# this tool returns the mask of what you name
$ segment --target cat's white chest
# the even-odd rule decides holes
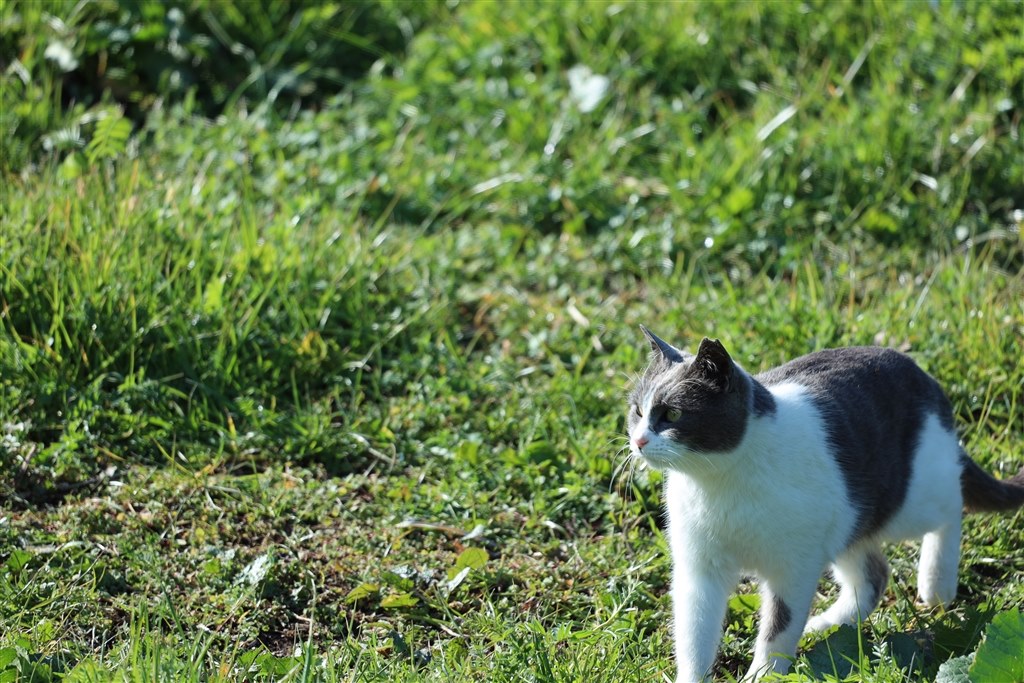
[[[675,554],[714,556],[717,562],[745,571],[758,573],[776,563],[783,548],[799,554],[805,547],[816,555],[823,549],[838,551],[851,535],[857,518],[838,466],[830,451],[824,422],[800,386],[782,386],[774,391],[778,409],[770,419],[752,421],[748,434],[734,452],[714,456],[732,459],[732,467],[723,467],[715,478],[695,476],[669,471],[665,493]]]

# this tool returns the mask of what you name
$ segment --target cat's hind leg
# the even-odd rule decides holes
[[[847,550],[837,558],[832,567],[832,572],[840,587],[840,594],[834,603],[824,612],[810,619],[804,628],[805,633],[824,630],[832,626],[847,623],[854,623],[859,619],[865,619],[878,604],[887,584],[889,576],[889,565],[880,548],[876,543],[861,543]]]
[[[920,444],[914,460],[913,473],[900,514],[893,518],[884,531],[887,537],[905,539],[923,536],[918,575],[918,595],[927,606],[934,606],[952,601],[956,595],[963,509],[962,476],[964,455],[955,433],[943,426],[936,417],[930,415],[920,437]]]
[[[960,518],[939,529],[925,534],[922,541],[918,577],[918,594],[923,603],[929,606],[935,606],[949,603],[955,598],[958,584],[958,570],[961,530]]]
[[[791,661],[795,656],[797,645],[802,632],[802,626],[809,612],[821,570],[801,568],[784,576],[771,579],[761,578],[761,604],[759,628],[752,665],[742,680],[746,683],[759,680],[763,676],[772,672],[783,674],[788,671]]]

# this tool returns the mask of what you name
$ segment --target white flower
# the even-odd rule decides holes
[[[61,70],[65,72],[69,72],[77,68],[79,62],[75,57],[68,46],[59,39],[49,43],[44,53],[45,58],[54,61]]]
[[[570,86],[570,95],[579,110],[583,113],[589,113],[595,109],[606,94],[610,85],[610,79],[606,76],[593,73],[589,67],[579,64],[570,68],[567,73]]]

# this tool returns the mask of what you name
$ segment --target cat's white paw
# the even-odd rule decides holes
[[[919,598],[927,607],[935,607],[941,605],[946,606],[953,602],[956,596],[957,591],[957,587],[953,585],[940,586],[936,585],[930,585],[928,586],[921,586],[919,590]]]
[[[835,625],[826,615],[822,614],[809,619],[803,631],[803,634],[817,633],[818,632],[823,631]]]

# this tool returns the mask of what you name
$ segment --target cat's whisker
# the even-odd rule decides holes
[[[623,460],[620,475],[616,481],[617,487],[617,492],[621,497],[625,498],[629,488],[629,482],[631,478],[634,461],[632,454],[628,454],[626,458]]]
[[[626,476],[623,477],[622,489],[621,493],[624,499],[631,491],[633,487],[633,474],[636,470],[636,459],[631,457],[627,462],[629,466],[626,471]]]
[[[631,491],[636,485],[637,468],[643,468],[646,466],[646,462],[637,454],[631,454],[629,475],[627,483]]]
[[[613,470],[609,484],[609,492],[612,490],[616,482],[630,461],[629,456],[620,460]],[[616,453],[615,458],[619,459],[627,447],[622,447]]]
[[[626,372],[621,370],[617,373],[620,378],[625,380],[630,386],[635,386],[640,380],[642,376],[641,373],[635,372]]]
[[[617,492],[624,498],[630,491],[634,482],[636,469],[638,465],[642,460],[638,453],[634,452],[627,447],[620,450],[620,454],[625,452],[626,456],[616,469],[616,473],[613,480],[617,487]]]

